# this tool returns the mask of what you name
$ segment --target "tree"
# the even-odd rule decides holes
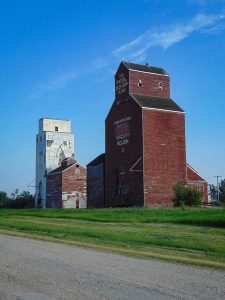
[[[10,205],[9,208],[33,208],[34,206],[34,196],[28,191],[24,191],[21,193],[19,195],[17,190],[16,197],[10,201]]]
[[[9,200],[6,192],[2,191],[0,191],[0,208],[2,208],[6,206]]]
[[[11,194],[11,197],[14,201],[16,199],[19,191],[18,189],[14,189],[16,190]]]
[[[198,191],[199,190],[192,189],[181,184],[177,184],[173,187],[174,193],[175,191],[174,206],[180,206],[184,205],[191,206],[196,206],[201,204],[202,202],[202,192]]]
[[[14,193],[11,194],[11,198],[10,199],[4,191],[0,191],[0,208],[11,208],[15,209],[24,208],[34,208],[34,196],[28,191],[23,191],[23,192],[19,194],[19,192],[17,188]]]
[[[220,195],[219,196],[220,202],[225,203],[225,179],[221,180],[219,189]]]
[[[210,187],[210,193],[211,201],[217,201],[217,189],[215,185],[213,184],[211,184]]]

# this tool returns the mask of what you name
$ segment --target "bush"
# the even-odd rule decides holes
[[[174,202],[174,206],[197,206],[201,204],[202,202],[202,192],[198,191],[199,190],[192,189],[181,184],[176,184],[173,188],[175,195]]]

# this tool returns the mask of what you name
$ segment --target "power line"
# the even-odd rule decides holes
[[[35,185],[31,185],[34,183],[35,179],[34,179],[26,186],[29,188],[33,188],[38,186]]]

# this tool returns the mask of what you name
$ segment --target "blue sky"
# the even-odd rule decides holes
[[[71,118],[73,131],[75,132],[75,156],[81,163],[86,164],[96,156],[104,151],[104,120],[114,98],[114,74],[121,60],[143,63],[164,68],[171,75],[171,96],[186,112],[186,128],[187,160],[194,167],[210,182],[215,182],[214,175],[225,175],[225,47],[225,0],[169,0],[79,1],[66,0],[12,1],[8,0],[0,3],[0,68],[1,140],[0,155],[1,159],[0,178],[0,189],[10,193],[16,188],[27,191],[27,186],[35,177],[35,136],[38,130],[38,119],[42,117]]]

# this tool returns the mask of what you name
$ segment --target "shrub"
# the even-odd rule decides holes
[[[201,204],[202,202],[202,192],[198,191],[199,190],[192,189],[181,184],[176,184],[173,188],[175,195],[174,202],[174,206],[197,206]]]

